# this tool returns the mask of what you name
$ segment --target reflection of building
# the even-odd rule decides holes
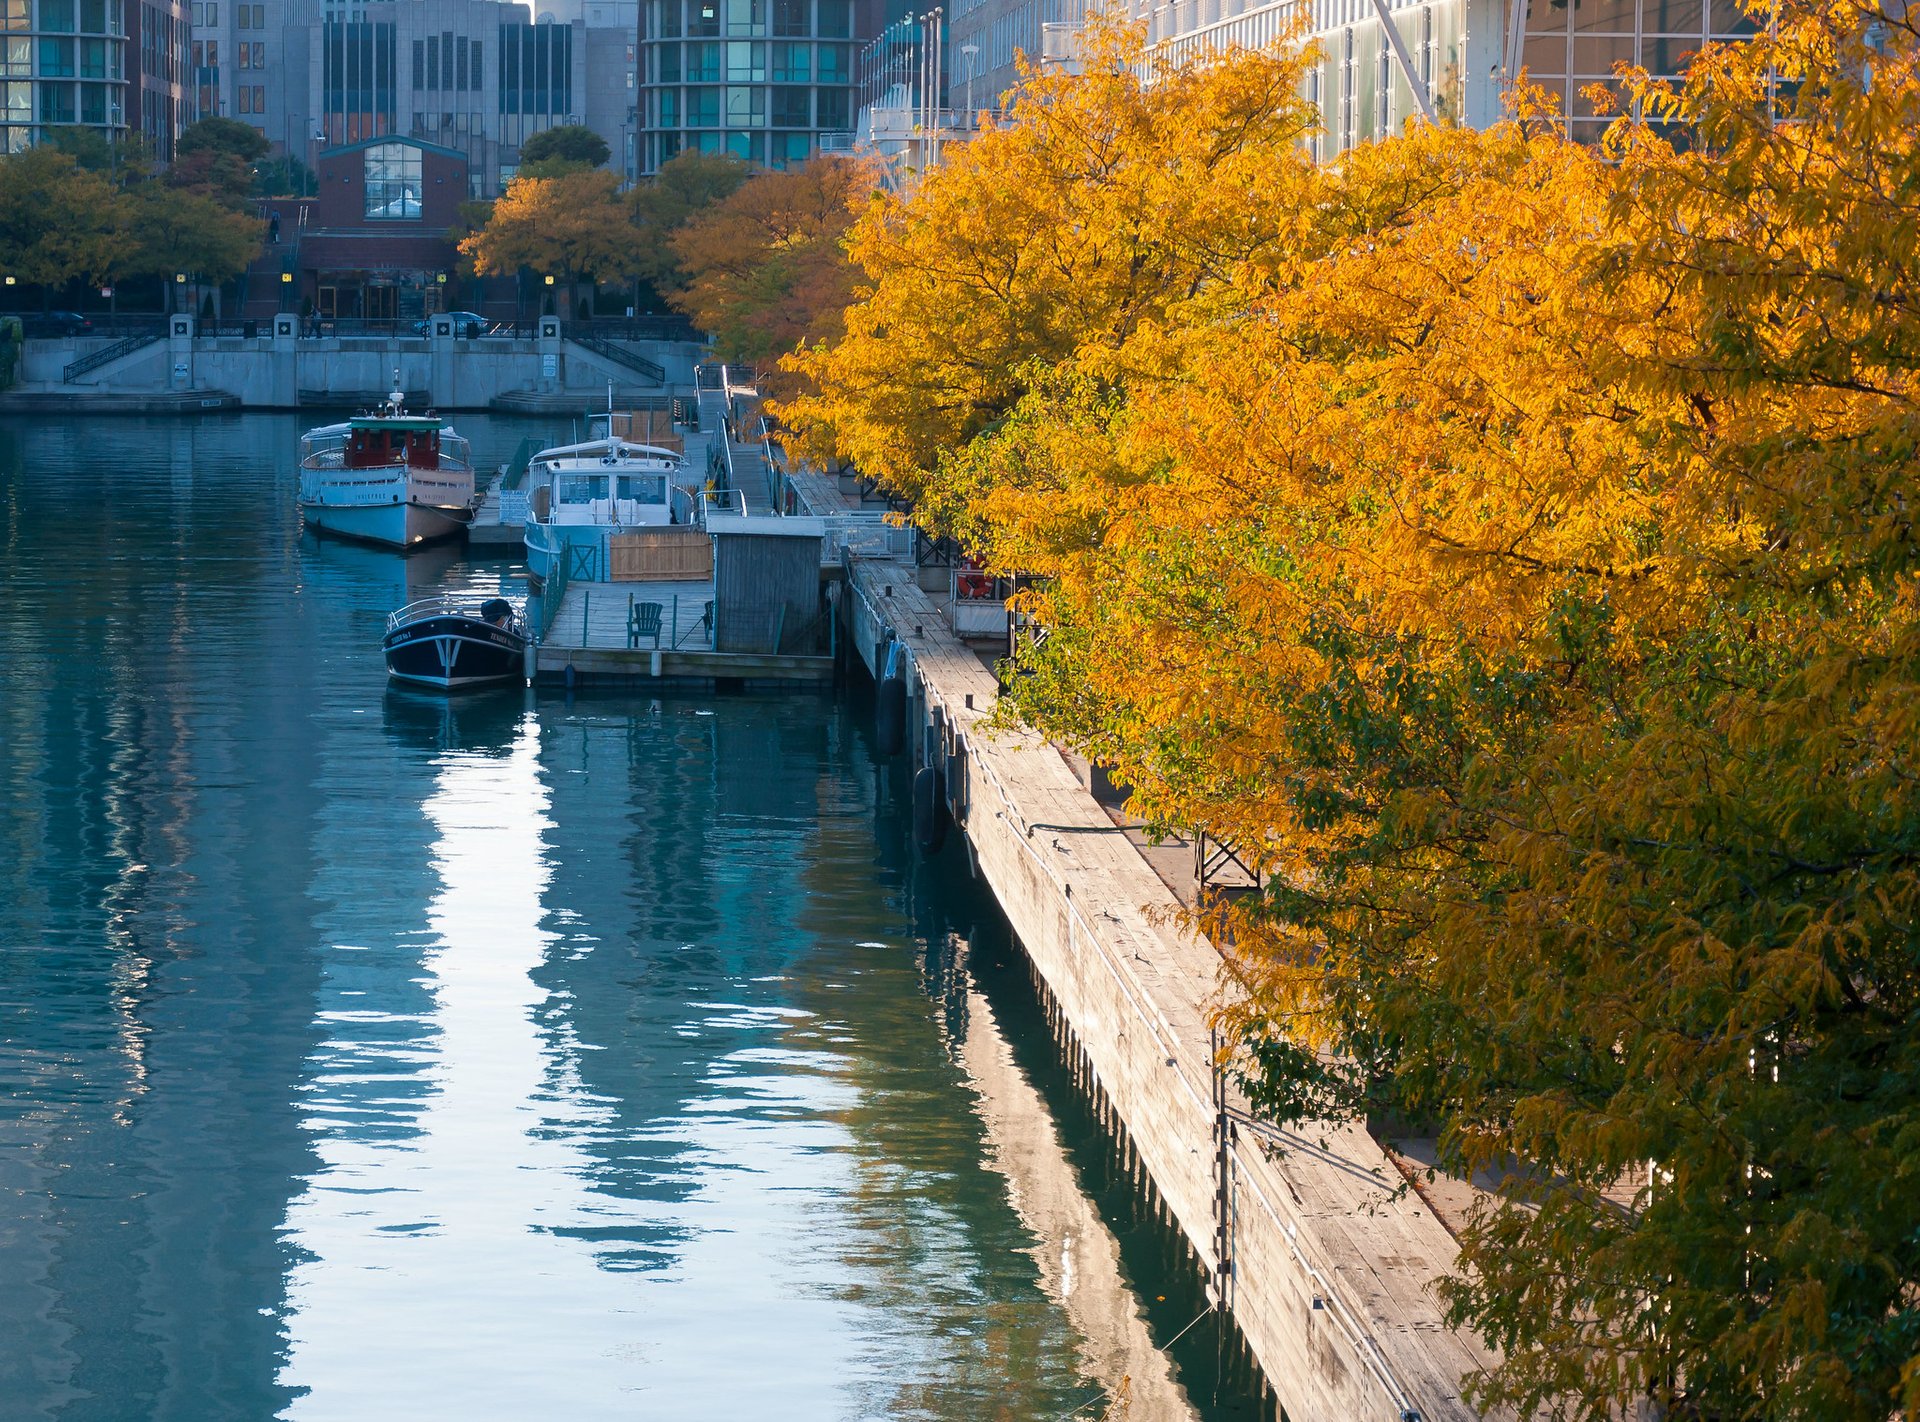
[[[48,128],[78,126],[93,129],[112,139],[142,134],[162,161],[170,160],[179,130],[193,118],[187,69],[187,6],[177,0],[0,0],[0,153],[17,152],[46,137]]]
[[[730,153],[755,163],[776,167],[801,162],[819,150],[822,134],[843,133],[853,127],[854,57],[861,42],[879,30],[876,0],[645,0],[641,21],[641,168],[648,173],[683,149]]]

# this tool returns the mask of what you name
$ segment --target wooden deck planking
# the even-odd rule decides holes
[[[628,650],[628,606],[651,601],[662,606],[662,632],[659,640],[661,649],[710,650],[712,626],[703,624],[707,603],[714,598],[714,584],[710,581],[570,582],[542,646],[564,649]],[[640,650],[653,650],[653,639],[642,638]]]

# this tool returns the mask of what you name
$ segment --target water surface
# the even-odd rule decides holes
[[[1124,1375],[1136,1418],[1193,1416],[1162,1343],[1194,1305],[1190,1281],[1141,1278],[1090,1199],[1049,1106],[995,1016],[1024,1011],[1005,952],[991,991],[967,967],[970,933],[993,913],[958,863],[919,864],[905,847],[897,768],[877,765],[861,713],[818,696],[651,699],[482,694],[452,701],[387,689],[376,646],[386,611],[436,586],[517,587],[515,567],[430,551],[408,559],[301,536],[292,508],[294,417],[0,425],[0,1309],[0,1419],[1040,1418],[1095,1415]],[[505,459],[529,426],[464,418],[482,465]]]

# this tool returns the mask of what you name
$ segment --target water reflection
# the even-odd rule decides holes
[[[299,534],[286,462],[298,419],[0,425],[0,802],[0,1391],[0,1416],[77,1422],[398,1416],[1052,1417],[1080,1406],[1125,1369],[1148,1375],[1124,1278],[1084,1251],[1098,1233],[1046,1145],[1047,1122],[949,944],[969,937],[980,891],[910,854],[897,768],[877,775],[859,715],[815,699],[442,698],[388,691],[376,644],[387,610],[442,585],[498,587],[512,564],[389,556]],[[1177,1392],[1130,1415],[1184,1417]],[[462,420],[508,450],[519,431]]]

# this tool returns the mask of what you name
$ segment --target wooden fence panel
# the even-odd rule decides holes
[[[711,581],[714,569],[712,538],[703,530],[694,528],[661,528],[608,537],[611,581]]]

